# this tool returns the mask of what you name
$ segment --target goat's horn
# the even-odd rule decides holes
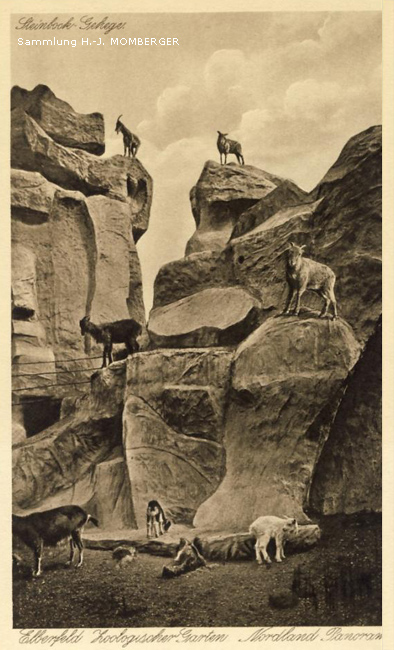
[[[122,114],[118,116],[120,117],[117,118],[117,122],[120,118],[121,116],[122,118]]]

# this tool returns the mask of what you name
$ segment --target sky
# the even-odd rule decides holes
[[[17,45],[17,37],[43,38],[42,33],[11,30],[12,83],[31,90],[39,83],[48,85],[55,94],[81,113],[100,112],[104,114],[106,133],[106,156],[123,153],[122,138],[114,133],[116,118],[122,113],[122,122],[143,141],[137,156],[154,179],[154,194],[149,229],[137,245],[142,268],[145,304],[148,313],[152,303],[154,280],[160,267],[169,261],[183,257],[186,243],[195,228],[189,201],[189,191],[196,182],[207,159],[220,161],[216,146],[217,129],[241,142],[246,163],[292,180],[305,190],[312,190],[335,160],[350,136],[381,122],[381,14],[377,12],[321,12],[267,13],[176,14],[132,14],[110,15],[111,22],[127,22],[123,30],[107,36],[100,34],[106,45],[89,47],[79,45],[82,37],[96,38],[96,34],[74,30],[56,33],[57,38],[78,38],[77,47]],[[110,46],[110,37],[176,37],[180,46]],[[35,15],[36,20],[50,19],[51,15]]]

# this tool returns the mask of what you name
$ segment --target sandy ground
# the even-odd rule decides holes
[[[323,532],[321,542],[311,551],[290,556],[281,564],[260,567],[253,561],[211,564],[206,568],[166,581],[161,578],[162,567],[172,559],[142,554],[119,571],[109,551],[85,550],[85,561],[81,570],[64,568],[68,556],[68,546],[45,550],[43,577],[36,579],[31,578],[31,553],[24,551],[22,557],[24,564],[14,570],[14,628],[119,627],[220,626],[381,625],[381,519],[375,515],[342,518],[330,518],[320,522]],[[283,591],[290,593],[297,570],[302,572],[301,590],[291,607],[283,609],[273,606],[271,596]]]

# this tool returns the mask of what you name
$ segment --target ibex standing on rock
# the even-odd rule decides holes
[[[219,130],[218,132],[217,147],[219,151],[220,155],[220,163],[223,164],[222,160],[222,156],[224,153],[224,164],[227,164],[227,155],[230,153],[234,154],[237,157],[238,163],[244,165],[244,158],[242,154],[242,148],[240,143],[236,141],[232,140],[226,138],[227,134],[222,134]]]
[[[337,319],[337,308],[334,288],[336,277],[333,271],[327,266],[307,258],[302,258],[304,246],[298,246],[291,242],[290,247],[287,251],[286,278],[289,288],[288,297],[284,313],[290,314],[290,306],[295,292],[296,294],[296,302],[293,314],[298,316],[300,308],[300,300],[305,290],[312,290],[319,294],[324,300],[324,305],[319,317],[327,317],[328,309],[331,303],[333,307],[333,318]]]
[[[139,138],[124,126],[124,125],[120,120],[121,114],[117,120],[115,130],[117,134],[121,132],[123,136],[124,150],[124,156],[127,156],[127,151],[129,156],[136,157],[137,152],[141,144]]]

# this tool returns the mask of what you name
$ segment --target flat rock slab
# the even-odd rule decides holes
[[[207,289],[166,306],[152,310],[148,325],[148,331],[152,342],[158,347],[204,347],[236,344],[244,339],[253,330],[258,312],[259,303],[247,292],[242,289],[234,287]]]

